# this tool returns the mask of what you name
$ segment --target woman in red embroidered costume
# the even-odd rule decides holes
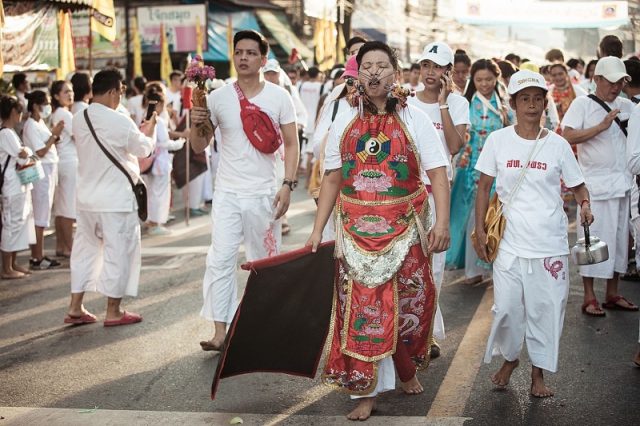
[[[408,91],[394,83],[398,64],[394,52],[383,42],[368,42],[362,46],[357,56],[359,79],[348,82],[356,88],[349,102],[354,107],[336,117],[330,133],[325,154],[325,176],[322,183],[314,229],[307,243],[315,249],[321,240],[321,233],[335,205],[337,270],[335,284],[334,303],[326,364],[323,377],[325,383],[335,386],[359,399],[359,404],[347,417],[353,420],[366,420],[374,408],[376,394],[395,388],[395,364],[405,393],[416,394],[424,391],[416,376],[416,368],[427,368],[429,361],[429,345],[437,297],[430,268],[430,253],[445,251],[449,243],[449,188],[446,171],[449,164],[435,130],[427,116],[417,108],[405,105]],[[430,215],[426,189],[421,179],[425,170],[431,181],[437,210],[437,222],[430,228]]]

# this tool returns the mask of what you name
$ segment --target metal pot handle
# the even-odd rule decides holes
[[[585,246],[587,250],[587,252],[590,247],[590,240],[589,225],[586,223],[583,224],[585,239]]]

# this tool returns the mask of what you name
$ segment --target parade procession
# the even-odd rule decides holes
[[[484,0],[0,0],[0,425],[337,425],[364,422],[375,425],[639,425],[640,413],[640,1]]]

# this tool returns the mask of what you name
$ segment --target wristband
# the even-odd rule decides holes
[[[590,201],[589,199],[585,199],[580,203],[580,207],[583,208],[583,206],[586,202],[590,207]]]
[[[440,105],[439,108],[441,110],[446,110],[444,109],[448,110],[449,109],[449,105],[447,104],[443,104],[445,105]]]
[[[293,191],[297,186],[299,181],[295,180],[284,179],[282,184],[283,186],[286,185],[289,187],[290,191]]]

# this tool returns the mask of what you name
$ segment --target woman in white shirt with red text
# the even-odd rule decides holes
[[[65,122],[61,121],[50,130],[44,122],[51,114],[52,110],[49,97],[44,91],[36,90],[26,95],[28,102],[28,111],[30,115],[24,126],[22,135],[24,144],[37,154],[41,161],[45,176],[33,184],[32,197],[36,238],[35,244],[31,246],[31,253],[30,268],[38,270],[60,266],[59,262],[44,256],[44,230],[50,226],[51,212],[58,173],[57,169],[58,157],[55,146],[59,141]]]
[[[540,127],[540,119],[547,103],[547,88],[543,75],[523,69],[513,75],[508,88],[511,106],[515,111],[518,124],[493,132],[487,140],[475,168],[481,172],[475,210],[476,234],[473,245],[481,259],[489,261],[486,244],[485,217],[488,208],[490,190],[495,178],[497,195],[502,203],[506,226],[493,266],[494,296],[494,319],[485,355],[485,362],[489,363],[493,355],[501,355],[504,359],[503,365],[490,379],[499,388],[506,387],[513,371],[519,364],[518,357],[525,341],[532,364],[530,393],[536,397],[550,397],[554,392],[544,384],[543,370],[557,372],[559,343],[569,289],[567,218],[560,193],[560,177],[573,192],[578,204],[582,206],[580,217],[581,223],[590,224],[593,220],[589,204],[589,195],[581,171],[568,143],[558,135]]]

